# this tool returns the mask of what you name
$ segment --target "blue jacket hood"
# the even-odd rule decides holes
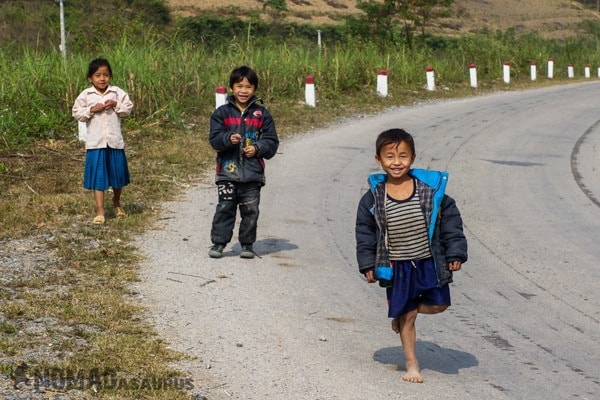
[[[419,180],[437,191],[444,193],[446,188],[449,174],[443,171],[437,171],[421,169],[412,169],[408,172],[410,176]],[[387,181],[387,174],[383,173],[376,173],[369,175],[368,180],[372,191],[380,183]]]

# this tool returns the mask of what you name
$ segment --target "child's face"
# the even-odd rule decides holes
[[[106,90],[109,85],[111,77],[109,70],[107,66],[101,66],[88,78],[93,85],[98,91],[102,93]]]
[[[233,84],[232,91],[236,101],[237,105],[242,108],[246,108],[250,99],[254,95],[256,88],[245,78],[241,81]]]
[[[414,161],[415,157],[408,143],[403,141],[397,144],[391,143],[383,146],[379,154],[375,157],[377,162],[388,175],[388,180],[401,180],[406,177]]]

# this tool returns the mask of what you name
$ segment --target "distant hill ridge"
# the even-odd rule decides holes
[[[577,24],[586,20],[599,19],[599,13],[579,1],[567,0],[455,0],[453,7],[454,17],[439,22],[438,28],[449,34],[462,34],[483,29],[500,30],[504,31],[512,28],[521,33],[536,31],[545,37],[562,38],[577,34]],[[358,12],[355,0],[286,0],[290,15],[289,19],[306,23],[335,23],[341,16]],[[229,0],[225,3],[221,0],[167,0],[175,14],[189,16],[212,10],[236,7],[241,10],[262,9],[263,0]]]

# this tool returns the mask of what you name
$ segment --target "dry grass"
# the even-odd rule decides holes
[[[581,2],[570,0],[455,0],[453,7],[453,17],[440,21],[436,30],[449,34],[461,34],[486,28],[493,30],[506,30],[512,27],[519,32],[528,32],[535,31],[548,38],[563,38],[572,36],[577,34],[576,24],[584,20],[599,18],[599,14],[582,6]],[[324,23],[336,23],[342,16],[358,12],[355,0],[287,0],[289,20],[298,22],[319,24]],[[177,15],[192,16],[208,11],[229,12],[236,15],[243,14],[249,10],[262,10],[263,0],[230,0],[226,2],[219,0],[167,0]]]
[[[0,162],[9,173],[0,175],[0,269],[3,273],[0,291],[0,375],[11,377],[18,366],[28,365],[28,375],[49,368],[74,371],[111,370],[120,377],[167,380],[176,373],[168,366],[170,361],[185,357],[168,349],[143,319],[144,308],[132,296],[130,283],[136,280],[139,261],[137,250],[128,243],[131,237],[144,229],[158,216],[159,201],[173,198],[194,181],[196,176],[204,172],[213,153],[207,143],[207,135],[180,131],[174,132],[156,126],[137,131],[127,131],[128,155],[133,181],[124,192],[124,204],[129,216],[121,220],[115,219],[111,209],[105,226],[94,226],[91,222],[95,208],[91,193],[81,187],[85,151],[82,143],[75,141],[45,141],[16,153],[0,154]],[[126,399],[180,399],[185,397],[179,390],[141,391],[107,390],[98,393],[97,398]],[[105,202],[110,205],[110,195]]]

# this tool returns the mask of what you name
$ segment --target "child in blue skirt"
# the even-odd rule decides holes
[[[416,354],[416,330],[415,325],[417,314],[436,314],[444,311],[451,305],[449,284],[452,280],[452,273],[461,269],[462,263],[467,262],[467,242],[464,234],[461,216],[454,200],[444,193],[449,175],[445,172],[431,171],[411,168],[415,158],[415,147],[413,137],[402,129],[391,129],[381,133],[376,140],[376,160],[385,173],[370,175],[369,180],[370,190],[361,197],[357,213],[356,227],[357,257],[359,269],[369,283],[379,282],[386,290],[388,305],[388,317],[392,318],[392,329],[399,334],[405,356],[407,373],[402,377],[406,382],[423,383]]]
[[[105,220],[104,199],[104,192],[112,186],[113,192],[113,205],[115,216],[121,218],[127,216],[121,205],[122,188],[130,183],[129,171],[125,151],[125,145],[121,130],[121,118],[129,116],[133,107],[133,103],[126,92],[119,87],[110,85],[112,74],[111,66],[107,60],[100,58],[94,60],[89,64],[87,78],[92,83],[91,87],[85,90],[78,96],[72,109],[72,114],[77,120],[86,124],[86,134],[85,138],[86,152],[84,175],[84,188],[94,191],[94,197],[97,210],[93,220],[93,224],[103,224]]]

